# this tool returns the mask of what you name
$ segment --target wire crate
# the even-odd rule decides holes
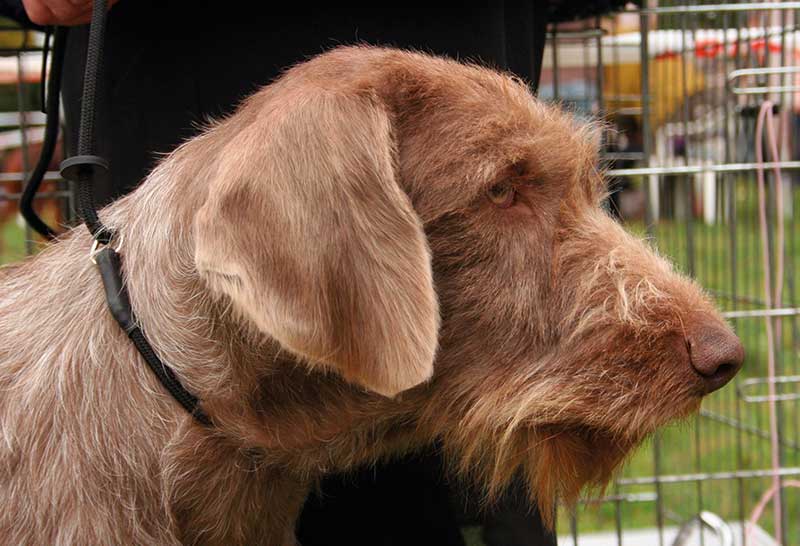
[[[559,102],[583,116],[604,120],[608,125],[602,148],[613,192],[608,207],[632,230],[641,233],[713,295],[743,340],[747,355],[744,368],[734,383],[707,398],[698,417],[659,432],[633,456],[619,477],[600,499],[589,499],[573,514],[560,514],[560,544],[684,545],[689,544],[800,544],[800,337],[797,274],[800,257],[800,233],[796,219],[800,208],[800,2],[694,3],[652,1],[612,17],[550,27],[539,96]],[[768,268],[763,267],[755,148],[757,114],[766,100],[774,103],[779,158],[766,157],[766,201]],[[782,288],[781,300],[769,301],[763,288],[765,269]],[[776,210],[777,182],[772,169],[780,169],[783,205]],[[778,248],[777,223],[782,222],[786,241]],[[784,260],[783,279],[776,281],[781,256]],[[767,342],[766,321],[771,321],[772,343]],[[768,372],[769,356],[774,357],[774,374]]]

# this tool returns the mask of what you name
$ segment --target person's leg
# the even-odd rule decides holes
[[[464,546],[464,541],[452,508],[450,487],[445,479],[440,458],[434,451],[417,455],[410,455],[388,463],[326,478],[309,498],[300,517],[297,530],[298,541],[304,546],[331,546],[336,545],[361,546],[404,546],[411,545]]]
[[[487,512],[483,520],[483,538],[486,546],[556,546],[556,536],[544,526],[541,516],[536,508],[531,506],[521,480],[517,479],[510,486],[492,509]]]

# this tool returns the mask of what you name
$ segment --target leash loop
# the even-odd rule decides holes
[[[46,53],[42,65],[42,80],[41,85],[43,94],[46,86],[46,95],[43,101],[43,111],[47,114],[44,137],[41,154],[25,185],[20,201],[20,212],[31,228],[48,240],[54,240],[57,235],[56,231],[45,222],[34,209],[33,204],[36,195],[42,183],[54,154],[59,130],[59,100],[64,59],[68,33],[67,27],[56,27],[53,33],[54,38],[52,48],[50,76],[46,81],[44,75],[46,71]]]

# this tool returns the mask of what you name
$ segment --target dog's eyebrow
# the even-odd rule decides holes
[[[528,158],[515,163],[511,168],[511,175],[508,179],[513,183],[524,186],[538,186],[553,178],[546,169],[537,164],[536,160]]]
[[[530,159],[525,158],[513,161],[506,166],[500,169],[494,179],[494,183],[506,181],[524,185],[531,185],[537,183],[541,177],[537,175],[537,171],[531,163]]]

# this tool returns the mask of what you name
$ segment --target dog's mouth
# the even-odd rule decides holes
[[[597,420],[581,419],[526,420],[513,428],[496,427],[487,437],[473,429],[469,434],[462,428],[459,433],[443,438],[445,445],[452,441],[454,460],[461,472],[483,484],[489,498],[503,490],[509,479],[519,471],[525,478],[532,501],[538,504],[545,519],[553,513],[555,500],[569,506],[574,505],[584,490],[592,496],[601,493],[626,460],[642,442],[660,426],[691,414],[699,407],[700,396],[687,396],[685,389],[679,399],[638,413],[634,411],[616,419],[611,413]]]
[[[583,491],[601,493],[625,461],[650,435],[663,426],[685,419],[698,411],[703,397],[709,393],[708,379],[698,374],[693,361],[692,347],[681,332],[650,340],[654,350],[644,357],[632,351],[611,357],[607,354],[597,355],[597,365],[605,359],[606,372],[575,378],[561,384],[553,392],[559,393],[572,392],[575,396],[558,399],[559,403],[543,402],[541,395],[522,397],[532,405],[530,417],[516,422],[519,426],[513,429],[498,429],[477,448],[474,438],[469,442],[473,454],[487,452],[486,462],[491,466],[485,471],[491,488],[496,476],[508,476],[511,468],[521,468],[526,477],[532,497],[539,505],[543,514],[552,509],[551,500],[556,498],[568,505],[575,503]]]

